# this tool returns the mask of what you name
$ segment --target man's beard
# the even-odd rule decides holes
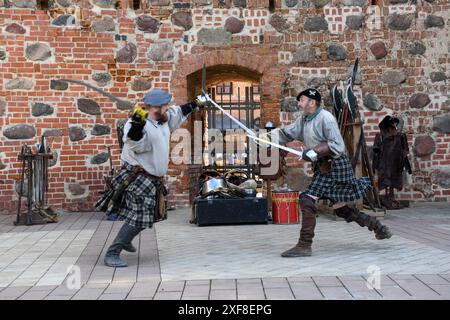
[[[158,115],[156,121],[161,124],[164,123],[166,123],[168,121],[168,117],[167,113],[163,113],[165,114]]]

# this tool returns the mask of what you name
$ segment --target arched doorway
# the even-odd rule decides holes
[[[206,88],[210,97],[226,111],[250,129],[259,130],[261,119],[261,87],[260,83],[261,75],[246,68],[233,65],[218,65],[206,68]],[[224,173],[230,170],[245,170],[251,178],[255,178],[255,165],[250,162],[248,155],[249,139],[238,125],[233,122],[221,111],[210,104],[197,119],[202,121],[203,144],[201,170],[213,170]],[[189,85],[189,95],[195,96],[201,94],[201,70],[187,76],[187,81]],[[220,135],[221,141],[212,141],[214,137],[209,136],[210,131]],[[214,149],[209,149],[212,144],[216,145]]]
[[[285,78],[285,70],[279,66],[276,51],[259,51],[254,48],[241,50],[229,49],[210,50],[181,56],[177,64],[171,80],[170,90],[173,94],[175,103],[182,104],[195,98],[201,91],[202,67],[205,63],[207,73],[206,78],[209,88],[220,86],[221,83],[237,82],[251,83],[258,86],[259,95],[260,125],[270,120],[277,124],[279,123],[279,114],[281,94],[280,87]],[[168,197],[169,205],[177,207],[189,206],[198,192],[198,178],[201,173],[203,165],[197,164],[169,165],[169,186],[170,192]],[[193,133],[195,121],[205,122],[204,116],[196,112],[190,118],[189,122],[182,126]],[[239,90],[245,98],[245,88]]]

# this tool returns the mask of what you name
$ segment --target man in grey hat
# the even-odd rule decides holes
[[[166,192],[163,183],[163,177],[167,172],[169,162],[170,136],[171,132],[179,127],[193,110],[198,110],[206,104],[206,98],[200,95],[192,102],[184,105],[169,107],[168,105],[172,97],[169,92],[159,89],[152,89],[145,96],[143,100],[144,107],[136,106],[131,117],[124,126],[123,147],[121,158],[122,170],[111,180],[112,188],[103,195],[101,199],[97,202],[96,207],[108,213],[114,212],[118,214],[119,218],[125,222],[105,255],[104,262],[109,267],[126,267],[127,263],[120,258],[121,250],[135,253],[136,249],[131,242],[143,229],[152,227],[153,223],[166,218],[166,209],[164,205],[164,196]]]
[[[298,242],[294,247],[282,253],[282,257],[294,257],[309,256],[313,253],[311,248],[316,222],[316,201],[321,198],[330,200],[337,216],[343,218],[348,222],[354,221],[362,227],[368,227],[369,231],[374,231],[377,239],[386,239],[392,237],[389,229],[374,218],[346,205],[360,198],[371,189],[370,180],[366,177],[357,179],[354,175],[350,162],[346,154],[345,145],[339,130],[335,117],[320,106],[321,98],[320,93],[315,89],[311,88],[300,92],[297,97],[299,110],[303,112],[303,116],[298,118],[294,123],[279,129],[272,131],[272,135],[278,132],[279,142],[282,145],[294,140],[302,141],[307,148],[303,153],[302,159],[312,163],[314,173],[312,182],[300,196],[300,204],[302,216],[300,235]]]

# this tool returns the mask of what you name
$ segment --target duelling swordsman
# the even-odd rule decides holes
[[[299,118],[292,124],[273,131],[271,135],[273,137],[275,132],[278,133],[279,143],[283,145],[294,140],[300,140],[305,144],[306,148],[302,155],[303,160],[311,162],[314,171],[312,182],[300,196],[300,206],[302,214],[300,237],[297,244],[292,248],[282,253],[282,257],[292,257],[309,256],[313,253],[311,248],[316,224],[316,200],[321,199],[331,200],[336,216],[344,218],[348,223],[353,221],[375,233],[376,239],[386,239],[392,236],[388,228],[375,218],[347,205],[361,197],[372,188],[370,181],[367,177],[361,178],[356,178],[353,172],[351,164],[345,152],[345,145],[334,116],[320,106],[321,98],[320,93],[315,89],[308,89],[299,93],[297,97],[299,109],[303,112],[303,116]],[[266,139],[271,137],[267,135]]]
[[[192,111],[201,108],[206,102],[206,98],[199,96],[193,102],[179,106],[167,107],[172,97],[169,92],[159,89],[152,89],[144,97],[143,101],[144,107],[136,106],[132,115],[126,122],[123,132],[123,149],[121,155],[122,170],[111,180],[111,188],[105,192],[100,200],[96,203],[96,207],[108,214],[114,211],[124,223],[105,255],[104,262],[109,267],[126,267],[127,263],[120,258],[121,251],[136,252],[136,248],[132,244],[133,238],[146,228],[151,228],[153,223],[166,218],[166,209],[164,203],[164,197],[166,190],[163,184],[163,176],[167,173],[169,160],[170,134],[184,122]]]

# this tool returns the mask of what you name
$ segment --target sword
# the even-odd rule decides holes
[[[255,132],[248,128],[243,124],[226,111],[219,105],[213,100],[211,99],[206,91],[206,68],[205,64],[203,64],[202,73],[202,96],[206,98],[206,100],[216,107],[217,108],[228,117],[229,117],[231,121],[232,121],[245,131],[248,135],[249,134],[253,136],[256,136]]]
[[[131,109],[135,104],[132,102],[125,100],[121,99],[114,95],[101,89],[90,84],[82,81],[70,79],[58,79],[62,81],[63,81],[77,84],[85,86],[119,103]]]
[[[246,135],[250,138],[261,142],[278,148],[289,152],[294,154],[302,158],[303,151],[299,151],[273,142],[264,140],[255,136],[250,135]]]
[[[256,136],[256,133],[247,127],[235,118],[229,113],[226,111],[219,105],[213,100],[209,97],[207,93],[202,94],[204,95],[208,102],[209,102],[212,104],[228,117],[236,124],[244,130],[247,134],[252,136]]]
[[[202,96],[206,97],[207,93],[206,95],[206,68],[205,64],[203,64],[202,73]]]

